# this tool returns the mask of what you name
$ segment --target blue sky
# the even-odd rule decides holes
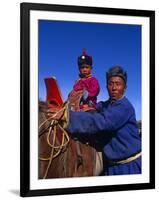
[[[38,54],[39,76],[39,97],[42,101],[46,99],[46,91],[44,82],[44,78],[52,76],[55,76],[58,82],[64,100],[66,100],[68,94],[71,90],[74,83],[78,78],[78,73],[77,57],[82,54],[82,49],[86,48],[88,55],[91,55],[93,59],[93,74],[99,81],[101,90],[97,101],[108,99],[108,94],[106,88],[105,74],[110,67],[117,64],[123,66],[127,72],[128,76],[127,88],[126,95],[134,106],[135,108],[137,119],[141,119],[141,26],[139,25],[110,24],[105,23],[73,22],[61,21],[43,20],[39,20],[39,37]]]

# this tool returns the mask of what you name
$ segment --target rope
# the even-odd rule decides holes
[[[60,114],[60,112],[65,110],[67,108],[64,107],[61,109],[53,115],[40,124],[39,129],[48,121],[52,120],[51,119],[56,117],[59,112]]]
[[[54,147],[55,149],[62,148],[66,146],[67,146],[67,145],[69,141],[69,137],[67,133],[60,124],[55,125],[60,128],[63,133],[63,138],[65,135],[66,139],[66,142],[61,144],[62,145],[56,146],[52,144],[51,143],[49,138],[50,138],[51,131],[50,130],[52,130],[50,126],[50,128],[48,134],[47,138],[47,142],[50,147]],[[52,122],[55,120],[52,120],[51,125],[52,123]]]
[[[51,119],[56,117],[58,113],[65,110],[67,105],[66,103],[65,106],[53,115],[40,124],[39,129],[47,122],[51,120],[49,127],[49,129],[47,137],[47,144],[51,147],[51,151],[50,156],[46,158],[42,157],[40,157],[38,158],[42,161],[49,161],[48,165],[43,178],[44,179],[46,178],[50,167],[53,160],[55,158],[63,151],[69,142],[69,137],[67,133],[64,129],[59,123],[59,121],[53,119],[52,121]],[[62,133],[62,139],[61,144],[56,146],[57,131],[57,127],[59,127],[61,129]],[[52,142],[52,144],[51,145],[50,138],[51,133],[53,133]]]
[[[52,162],[54,155],[53,156],[54,151],[54,147],[53,149],[52,147],[51,154],[48,165],[47,164],[47,168],[44,175],[43,179],[45,179],[47,177],[48,171]],[[56,137],[54,133],[53,140],[53,145],[55,142],[55,138],[56,140],[55,136]],[[54,128],[56,131],[56,126]]]

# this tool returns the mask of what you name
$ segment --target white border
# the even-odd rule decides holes
[[[71,13],[58,12],[36,11],[31,11],[30,14],[30,87],[30,151],[30,189],[42,189],[65,188],[74,187],[89,186],[112,185],[138,183],[149,183],[149,161],[150,163],[149,154],[149,111],[148,107],[149,103],[149,62],[150,49],[149,38],[149,17],[137,17],[125,16],[107,15],[93,14]],[[89,22],[96,22],[122,24],[135,24],[142,25],[142,154],[143,152],[142,161],[142,175],[134,175],[114,176],[92,177],[73,178],[38,180],[38,20],[40,19],[53,20]]]

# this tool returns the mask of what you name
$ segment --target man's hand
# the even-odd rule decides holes
[[[68,124],[69,120],[69,104],[70,103],[66,102],[64,103],[62,108],[51,108],[48,110],[48,114],[49,120],[54,120],[58,121],[59,124],[64,128],[66,128]]]
[[[48,112],[48,117],[55,120],[62,120],[62,117],[64,113],[64,110],[61,108],[50,108]]]

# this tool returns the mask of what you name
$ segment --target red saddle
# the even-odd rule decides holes
[[[46,92],[47,93],[46,98],[46,102],[48,103],[49,107],[57,107],[61,108],[64,102],[63,101],[60,89],[59,88],[57,81],[55,77],[47,77],[49,78],[45,78]]]

